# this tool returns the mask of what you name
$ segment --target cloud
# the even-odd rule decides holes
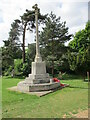
[[[87,23],[88,17],[88,7],[87,3],[84,3],[80,2],[76,3],[70,2],[72,3],[63,3],[61,9],[60,8],[60,13],[57,15],[60,15],[62,20],[67,22],[67,27],[68,25],[71,29],[73,26],[79,26],[83,24],[85,25],[86,21]],[[59,11],[58,9],[57,11]]]
[[[33,5],[36,3],[37,3],[39,7],[42,14],[46,14],[51,12],[52,10],[57,16],[61,16],[61,21],[66,21],[67,25],[69,28],[69,33],[73,33],[74,34],[77,30],[82,29],[84,28],[86,23],[88,19],[88,5],[87,0],[78,0],[82,2],[73,2],[70,0],[68,2],[65,0],[34,0],[30,1],[32,0],[0,0],[0,35],[0,46],[3,44],[2,40],[4,39],[8,39],[8,33],[10,29],[11,24],[15,19],[20,18],[20,16],[24,13],[26,9],[30,9],[31,10]],[[30,43],[34,41],[34,37],[32,33],[27,32],[26,37],[26,44]]]
[[[0,8],[0,23],[4,22],[3,21],[2,10]]]

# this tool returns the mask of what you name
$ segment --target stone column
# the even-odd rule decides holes
[[[38,29],[38,14],[39,10],[37,5],[36,3],[33,7],[35,10],[35,15],[36,27],[36,51],[35,62],[42,62],[42,59],[40,53],[39,42]]]

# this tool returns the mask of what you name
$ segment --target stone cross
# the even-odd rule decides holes
[[[45,91],[45,94],[47,90],[48,92],[46,93],[48,93],[53,89],[59,88],[60,86],[60,82],[54,82],[53,79],[52,80],[48,73],[46,73],[46,68],[45,61],[42,61],[42,59],[40,55],[39,43],[38,34],[38,11],[39,13],[38,9],[39,10],[37,6],[37,5],[36,3],[33,7],[35,11],[36,28],[36,53],[35,62],[32,62],[32,65],[31,74],[29,74],[27,78],[23,81],[19,82],[17,86],[17,90],[25,93],[27,92],[31,92],[35,93],[36,92]]]
[[[37,4],[36,4],[32,7],[35,11],[35,15],[36,27],[36,51],[35,62],[42,62],[42,59],[40,53],[39,43],[39,39],[37,38],[39,38],[38,33],[38,15],[39,9]]]

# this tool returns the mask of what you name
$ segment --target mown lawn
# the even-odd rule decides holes
[[[70,87],[65,88],[57,91],[55,92],[42,97],[38,97],[34,95],[30,95],[22,93],[10,91],[6,89],[13,86],[14,86],[18,85],[16,84],[22,79],[18,78],[3,77],[2,80],[2,114],[3,118],[62,118],[65,113],[67,116],[68,117],[73,117],[68,113],[72,112],[70,113],[76,114],[80,108],[80,110],[83,110],[88,109],[88,84],[87,82],[83,82],[83,80],[79,79],[67,80],[63,80],[62,83],[66,83],[70,84]]]

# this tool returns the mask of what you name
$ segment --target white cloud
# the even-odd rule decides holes
[[[63,21],[64,19],[67,23],[67,24],[69,27],[76,26],[80,25],[84,23],[84,25],[86,21],[87,23],[88,15],[88,7],[87,3],[74,3],[70,2],[72,3],[65,3],[62,5],[61,12],[61,16]]]
[[[42,14],[50,13],[52,10],[57,16],[61,16],[61,20],[67,22],[67,26],[69,27],[69,32],[71,33],[75,33],[77,30],[82,29],[85,27],[85,23],[87,22],[88,16],[88,7],[87,0],[80,0],[76,2],[75,2],[76,0],[73,2],[70,0],[68,2],[65,0],[34,0],[1,0],[0,3],[0,35],[0,47],[3,43],[2,40],[4,39],[8,39],[8,33],[10,29],[10,26],[13,21],[13,20],[18,18],[24,13],[26,9],[30,9],[31,10],[33,5],[36,3],[37,3],[39,7]],[[27,32],[26,37],[26,44],[34,41],[34,38],[32,33]]]

